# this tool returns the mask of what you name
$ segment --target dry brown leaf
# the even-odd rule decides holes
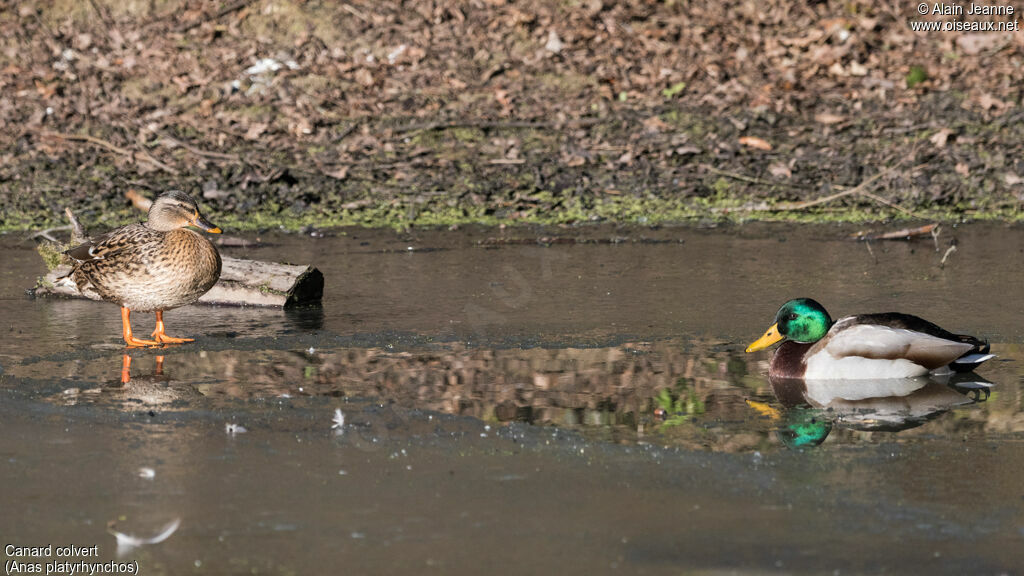
[[[769,166],[768,170],[771,175],[777,178],[791,178],[792,174],[791,170],[785,163],[781,162],[777,162]]]
[[[830,125],[837,124],[844,121],[845,117],[830,113],[819,113],[814,116],[815,121],[821,124]]]
[[[860,77],[866,76],[868,72],[867,67],[860,63],[856,61],[852,61],[849,66],[849,74],[853,76]]]
[[[573,154],[566,157],[568,158],[563,158],[563,164],[568,167],[576,167],[584,165],[586,163],[586,159],[582,156]]]
[[[374,85],[374,79],[372,73],[367,68],[361,68],[355,71],[354,76],[355,80],[360,84],[367,87]]]
[[[989,93],[982,93],[977,99],[978,104],[986,111],[995,108],[1001,109],[1006,107],[1006,102],[997,98]]]
[[[752,136],[739,137],[739,143],[745,146],[761,150],[768,151],[772,150],[772,145],[767,141],[761,138]]]
[[[1014,186],[1019,184],[1024,183],[1024,178],[1016,174],[1012,173],[1006,173],[1004,176],[1004,180],[1006,184],[1010,186]]]
[[[969,176],[969,166],[965,163],[961,162],[956,164],[955,169],[956,173],[960,174],[961,176],[965,177]]]
[[[256,140],[268,129],[268,124],[264,123],[254,123],[249,126],[244,137],[248,140]]]
[[[646,133],[659,133],[667,130],[671,127],[658,116],[651,116],[642,122]]]
[[[948,139],[951,134],[952,136],[952,131],[946,128],[942,128],[929,138],[929,139],[936,147],[941,149],[945,147]]]
[[[313,133],[313,124],[306,118],[300,118],[297,120],[289,123],[289,131],[296,136],[305,136]]]

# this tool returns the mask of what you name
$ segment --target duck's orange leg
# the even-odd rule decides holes
[[[163,319],[163,310],[156,310],[156,327],[152,335],[159,343],[172,344],[177,344],[195,341],[194,339],[188,338],[182,338],[172,337],[165,334],[165,329]]]
[[[130,310],[126,307],[122,307],[121,310],[123,333],[124,340],[129,347],[158,346],[160,343],[156,341],[136,338],[132,335],[132,331],[130,321]]]

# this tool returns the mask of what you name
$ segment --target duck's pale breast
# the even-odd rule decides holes
[[[74,275],[80,289],[92,289],[104,299],[136,311],[166,310],[193,303],[213,286],[219,278],[222,259],[208,239],[186,228],[161,233],[138,225],[106,241],[114,245],[103,259],[82,263]]]

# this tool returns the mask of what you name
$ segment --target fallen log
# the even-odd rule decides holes
[[[323,297],[324,277],[317,268],[307,265],[298,265],[234,258],[222,255],[222,268],[220,278],[215,286],[197,301],[201,304],[209,304],[243,306],[264,306],[287,307],[320,303]],[[70,278],[66,278],[72,267],[61,254],[65,247],[48,243],[39,246],[40,253],[50,269],[49,273],[37,281],[37,286],[30,291],[36,296],[51,296],[98,299],[98,296],[81,294]],[[74,244],[80,243],[86,235],[84,229],[70,210],[66,210],[76,237]]]

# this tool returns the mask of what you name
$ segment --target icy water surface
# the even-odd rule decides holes
[[[4,562],[135,562],[145,574],[194,574],[781,573],[1016,574],[1024,564],[1024,375],[1020,362],[1024,337],[1024,230],[1002,225],[944,229],[936,241],[854,243],[845,239],[854,229],[757,225],[728,229],[546,229],[392,232],[349,230],[321,238],[270,235],[259,248],[222,248],[231,256],[315,264],[327,278],[323,307],[297,310],[190,307],[166,313],[169,334],[196,336],[194,344],[124,354],[116,306],[84,301],[29,299],[24,292],[44,270],[31,242],[1,237],[0,315],[6,333],[0,353],[0,534],[3,546],[96,546],[96,556],[33,559],[5,549]],[[814,296],[835,315],[899,309],[990,340],[998,356],[968,380],[872,383],[866,391],[772,386],[765,375],[769,353],[743,354],[744,346],[764,332],[781,302],[795,296]],[[164,542],[119,550],[113,532],[148,538],[177,518],[180,527]],[[136,333],[151,331],[152,315],[136,314]],[[957,249],[940,262],[955,237]]]

